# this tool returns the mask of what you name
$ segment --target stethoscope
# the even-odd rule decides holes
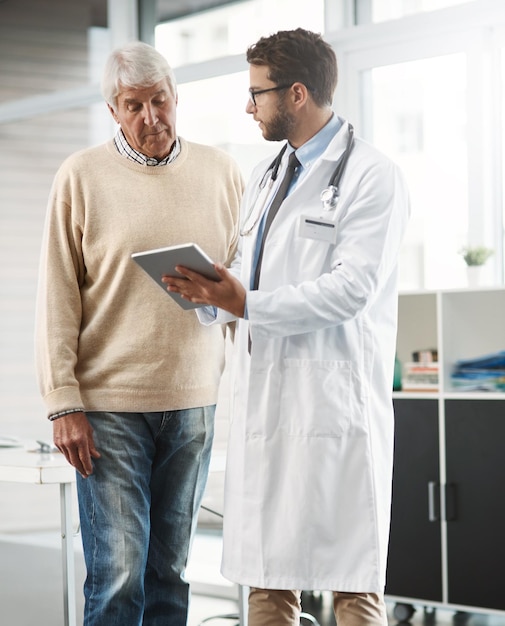
[[[264,173],[259,185],[259,190],[255,200],[252,204],[251,208],[244,221],[244,226],[240,233],[243,237],[251,234],[261,218],[273,185],[277,179],[282,160],[288,144],[286,143]],[[354,143],[354,129],[352,125],[348,123],[348,136],[345,150],[338,162],[332,175],[329,180],[328,185],[320,194],[320,199],[325,212],[336,210],[340,193],[339,188],[340,182],[342,177]],[[253,215],[252,224],[248,225]],[[259,210],[256,209],[259,203]]]

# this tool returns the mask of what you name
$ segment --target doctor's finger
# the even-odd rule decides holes
[[[198,284],[203,285],[213,284],[217,280],[208,278],[200,273],[185,267],[181,266],[176,266],[176,271],[183,275],[185,279]]]
[[[188,282],[188,278],[180,278],[172,276],[169,276],[163,275],[161,281],[167,285],[178,287],[182,287]]]

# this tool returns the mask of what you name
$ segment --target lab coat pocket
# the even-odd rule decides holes
[[[274,366],[273,362],[251,360],[250,373],[250,382],[247,413],[245,429],[247,438],[269,438],[281,427],[279,407],[281,373],[278,367]]]
[[[351,418],[351,388],[352,382],[351,361],[293,359],[285,359],[281,390],[281,422],[287,429],[289,435],[303,437],[342,437],[349,428]]]

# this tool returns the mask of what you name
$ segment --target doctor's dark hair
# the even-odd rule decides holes
[[[319,106],[331,105],[338,78],[338,74],[336,56],[332,48],[319,34],[300,28],[290,31],[280,31],[270,36],[261,38],[248,48],[246,55],[248,63],[257,66],[269,66],[268,79],[279,85],[291,84],[295,82],[303,83],[309,90],[315,103]]]
[[[164,56],[153,47],[140,41],[134,41],[112,51],[105,65],[101,86],[104,100],[117,112],[117,99],[122,87],[131,88],[148,88],[161,81],[167,79],[171,93],[175,97],[177,93],[175,74]]]

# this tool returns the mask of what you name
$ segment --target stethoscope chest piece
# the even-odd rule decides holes
[[[331,184],[320,193],[320,199],[322,202],[324,211],[330,211],[335,209],[337,205],[339,194],[338,188]]]
[[[281,164],[282,158],[287,148],[287,142],[267,169],[260,182],[258,193],[255,200],[252,204],[240,233],[242,237],[253,233],[255,228],[259,223],[268,202],[273,184],[276,179]],[[338,162],[326,188],[321,192],[320,197],[323,207],[323,211],[332,211],[336,209],[339,197],[339,185],[351,151],[353,146],[354,138],[354,130],[351,124],[348,124],[348,137],[346,147]],[[271,172],[269,185],[267,184],[269,171]]]

